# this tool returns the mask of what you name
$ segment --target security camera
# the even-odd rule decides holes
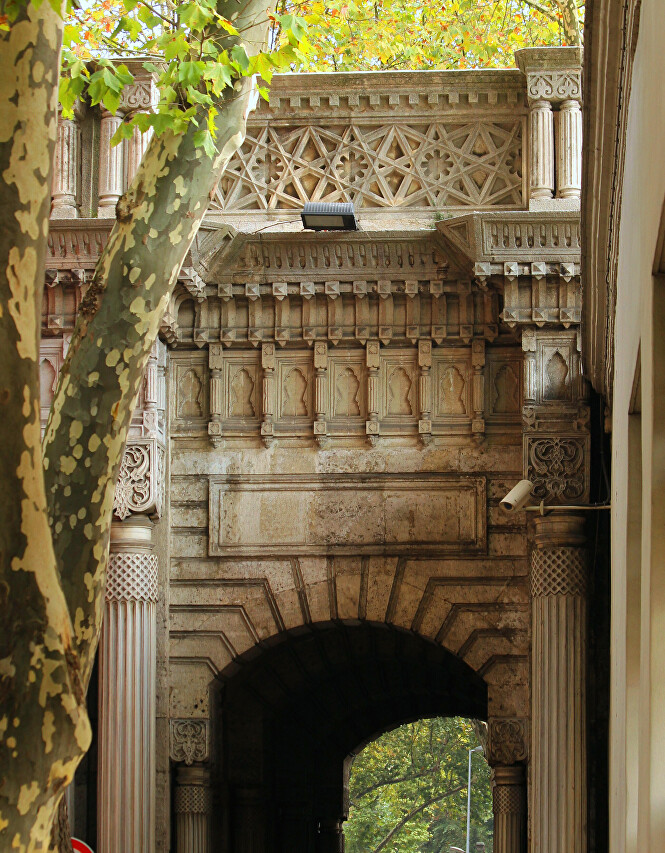
[[[533,483],[527,479],[523,479],[501,500],[500,504],[503,509],[508,512],[513,512],[521,510],[529,501],[533,487]]]

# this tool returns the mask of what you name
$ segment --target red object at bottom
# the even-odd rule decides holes
[[[84,842],[78,839],[72,838],[72,846],[75,853],[94,853],[91,847]]]

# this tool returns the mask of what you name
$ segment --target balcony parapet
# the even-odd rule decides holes
[[[364,223],[403,223],[408,227],[431,227],[444,212],[545,209],[577,208],[581,181],[580,48],[528,48],[515,53],[519,69],[468,71],[414,71],[289,74],[274,76],[269,103],[262,101],[249,120],[246,140],[228,165],[207,213],[210,219],[224,220],[249,231],[270,219],[285,226],[296,221],[305,201],[353,201]],[[149,137],[139,135],[112,149],[109,141],[123,114],[155,108],[155,80],[134,61],[135,83],[126,90],[119,113],[114,117],[99,108],[79,108],[73,120],[62,120],[57,149],[52,219],[113,218],[117,201],[132,179]]]

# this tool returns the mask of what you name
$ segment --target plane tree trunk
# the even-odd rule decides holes
[[[84,699],[100,634],[114,488],[133,411],[148,358],[177,277],[225,165],[243,141],[253,86],[246,78],[224,92],[217,105],[217,155],[211,158],[194,141],[196,126],[179,135],[168,132],[152,140],[131,187],[118,202],[116,222],[82,304],[70,349],[58,382],[42,448],[40,444],[39,337],[45,247],[48,228],[51,169],[55,141],[58,72],[62,22],[45,1],[37,10],[28,3],[3,37],[0,61],[4,70],[0,132],[0,344],[0,480],[0,850],[41,851],[53,850],[51,833],[57,806],[91,740]],[[217,6],[245,35],[249,53],[264,47],[269,0],[250,0],[241,6],[231,0]]]
[[[58,72],[63,21],[46,2],[39,9],[27,4],[1,38],[0,139],[0,345],[0,567],[0,849],[23,851],[45,850],[57,804],[91,738],[78,656],[73,645],[69,610],[60,584],[49,524],[42,468],[38,359],[45,244],[50,203],[51,165],[55,145]]]

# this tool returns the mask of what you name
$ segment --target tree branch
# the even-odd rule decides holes
[[[431,798],[407,814],[384,838],[374,850],[373,853],[380,853],[390,841],[410,820],[429,806],[463,790],[466,786],[462,785],[454,789],[452,789],[439,796]]]
[[[440,763],[420,773],[413,774],[391,779],[377,783],[367,788],[359,794],[354,797],[352,801],[354,805],[361,799],[371,793],[381,788],[391,785],[423,778],[436,772],[440,769]]]

